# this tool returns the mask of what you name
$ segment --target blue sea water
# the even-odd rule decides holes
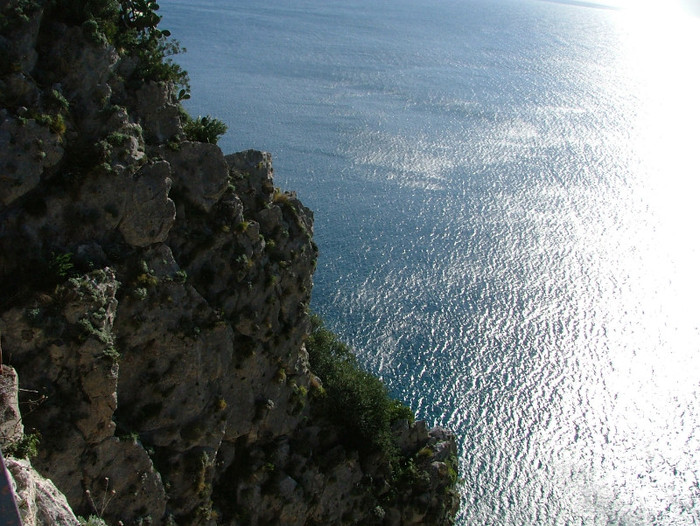
[[[700,253],[698,249],[700,116],[700,19],[670,7],[617,9],[604,2],[521,0],[268,0],[170,0],[162,2],[163,22],[189,51],[177,59],[191,74],[193,98],[186,104],[191,113],[216,115],[230,126],[220,144],[226,152],[255,148],[273,152],[277,185],[294,190],[315,212],[315,237],[321,252],[312,305],[376,373],[423,418],[456,430],[461,448],[462,504],[460,525],[700,525]]]

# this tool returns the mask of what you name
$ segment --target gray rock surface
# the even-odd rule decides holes
[[[6,464],[14,486],[15,499],[19,510],[23,526],[78,526],[79,522],[69,505],[65,497],[56,487],[52,481],[41,476],[31,465],[29,461],[21,459],[7,458]]]
[[[170,140],[181,132],[180,110],[173,93],[174,87],[168,83],[148,82],[136,91],[136,104],[138,113],[147,138],[150,142],[161,143]]]
[[[160,147],[159,154],[173,166],[173,177],[176,187],[184,192],[188,200],[206,212],[210,212],[214,204],[218,202],[228,187],[228,166],[221,150],[213,144],[184,141],[174,150],[169,147]]]
[[[0,374],[0,448],[4,449],[6,445],[16,442],[21,439],[24,432],[19,406],[18,397],[18,390],[19,386],[16,371],[11,366],[3,365]]]
[[[157,162],[157,163],[145,166],[136,175],[131,194],[127,200],[125,213],[119,228],[127,243],[134,246],[143,247],[165,241],[171,228],[175,221],[175,203],[168,197],[172,182],[170,178],[170,165],[165,162]]]
[[[11,117],[6,111],[0,110],[0,149],[3,153],[0,163],[0,203],[8,205],[37,187],[40,183],[42,174],[48,169],[56,165],[61,159],[64,152],[59,135],[53,131],[47,126],[38,124],[35,119],[19,120]]]
[[[271,154],[252,150],[225,156],[218,146],[186,140],[172,82],[143,78],[137,54],[115,48],[94,23],[74,27],[63,20],[47,20],[49,3],[0,3],[3,15],[18,6],[30,11],[4,28],[0,41],[0,179],[0,336],[7,367],[0,383],[0,445],[20,443],[29,433],[42,439],[32,462],[11,460],[29,524],[76,524],[62,496],[32,470],[52,480],[75,512],[87,516],[97,512],[111,525],[164,525],[449,524],[457,509],[455,437],[450,432],[406,421],[393,429],[398,458],[348,443],[342,429],[320,410],[324,383],[310,369],[305,343],[310,327],[308,310],[318,249],[313,241],[313,214],[294,195],[274,187]]]

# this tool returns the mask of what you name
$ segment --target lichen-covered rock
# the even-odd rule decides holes
[[[215,203],[222,197],[228,186],[228,166],[220,149],[214,144],[184,141],[174,150],[168,147],[162,147],[159,151],[160,155],[170,163],[173,169],[174,186],[178,191],[182,191],[187,199],[206,212],[210,212]]]
[[[68,503],[65,497],[56,487],[52,481],[41,476],[31,465],[28,460],[7,458],[6,464],[14,486],[15,496],[23,526],[78,526],[79,522]]]
[[[44,171],[56,165],[61,159],[64,152],[59,135],[53,131],[46,125],[39,124],[33,119],[18,120],[8,115],[7,111],[0,111],[0,151],[4,152],[0,160],[0,203],[6,206],[36,188],[39,184]]]
[[[16,372],[11,366],[3,365],[0,371],[0,448],[5,449],[5,446],[15,442],[21,439],[24,431],[19,408],[18,395],[18,380]]]
[[[175,204],[169,197],[170,188],[172,182],[170,178],[170,165],[165,162],[160,162],[143,167],[135,178],[130,199],[127,200],[125,213],[119,228],[126,241],[133,246],[143,247],[165,241],[171,228],[175,221]]]
[[[148,140],[155,143],[161,143],[172,139],[182,131],[180,116],[181,112],[173,93],[174,87],[168,83],[148,82],[135,92],[136,102],[136,109]]]

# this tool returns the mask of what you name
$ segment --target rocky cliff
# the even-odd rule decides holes
[[[5,452],[26,451],[19,445],[40,441],[32,461],[8,459],[25,521],[35,524],[78,524],[73,513],[101,518],[109,524],[288,524],[449,524],[457,508],[455,438],[445,429],[429,430],[400,411],[378,422],[389,425],[389,442],[353,433],[354,419],[343,420],[343,412],[364,418],[361,393],[333,405],[333,379],[315,375],[307,351],[312,332],[322,330],[310,322],[308,310],[317,251],[313,238],[313,214],[292,194],[275,188],[270,154],[254,151],[224,155],[207,134],[206,123],[188,118],[178,100],[188,95],[183,73],[166,58],[174,46],[159,28],[154,1],[0,0],[0,338],[5,366],[2,373],[0,445]],[[19,406],[11,402],[17,391],[14,369],[19,380]],[[362,375],[357,385],[337,388],[362,391]],[[47,508],[46,501],[56,503],[58,511]]]

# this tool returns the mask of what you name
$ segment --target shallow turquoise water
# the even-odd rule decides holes
[[[531,0],[366,1],[200,1],[163,1],[164,22],[189,50],[179,60],[192,76],[191,114],[214,114],[229,124],[230,132],[219,142],[226,152],[255,147],[273,152],[277,185],[294,189],[314,211],[321,257],[315,280],[313,306],[357,350],[364,362],[423,417],[457,430],[462,450],[463,504],[459,524],[571,524],[680,525],[700,523],[700,381],[699,252],[697,248],[700,113],[697,53],[700,48],[700,18]]]

